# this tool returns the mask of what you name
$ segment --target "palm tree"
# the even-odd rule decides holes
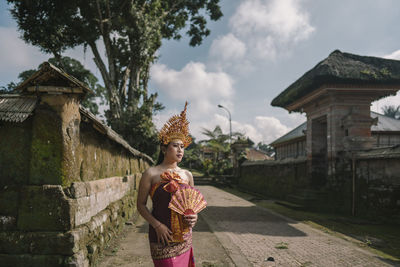
[[[391,105],[385,105],[382,109],[384,113],[384,115],[388,116],[395,119],[400,119],[400,114],[399,109],[400,111],[400,105],[396,107],[397,106]]]
[[[213,131],[205,128],[203,128],[202,134],[206,135],[210,139],[199,141],[214,152],[214,162],[219,160],[221,154],[224,153],[229,152],[230,148],[229,143],[227,142],[229,139],[229,135],[225,134],[224,135],[220,126],[216,126]]]

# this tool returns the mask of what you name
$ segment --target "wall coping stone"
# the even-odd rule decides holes
[[[241,166],[248,166],[267,165],[282,165],[287,164],[302,163],[307,161],[307,157],[300,157],[296,158],[288,158],[280,160],[271,160],[253,161],[249,161],[247,160],[243,162]]]

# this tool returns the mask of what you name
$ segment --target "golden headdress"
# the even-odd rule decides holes
[[[185,147],[189,146],[192,140],[189,134],[189,123],[186,117],[187,103],[186,101],[184,109],[179,115],[174,115],[166,122],[162,128],[159,133],[159,139],[161,143],[166,145],[170,142],[178,139],[182,141]]]

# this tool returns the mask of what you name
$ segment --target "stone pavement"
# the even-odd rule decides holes
[[[297,222],[263,208],[256,206],[252,203],[236,196],[211,186],[198,186],[199,190],[204,194],[209,206],[202,212],[203,216],[218,237],[218,233],[229,237],[231,246],[236,246],[253,266],[320,266],[324,267],[333,266],[392,266],[382,260],[377,256],[368,251],[362,249],[350,242],[315,229],[303,223]],[[275,262],[265,261],[269,257],[273,257]]]
[[[133,225],[126,225],[125,229],[118,240],[115,240],[106,250],[102,259],[100,259],[98,266],[101,267],[109,267],[116,266],[127,267],[144,266],[148,267],[153,266],[150,254],[150,250],[148,242],[148,224],[141,216]],[[203,267],[210,267],[235,266],[225,250],[216,237],[210,230],[209,227],[203,218],[199,216],[199,219],[194,229],[193,236],[193,246],[196,266]]]
[[[319,266],[323,267],[336,266],[393,266],[381,260],[378,256],[360,248],[352,243],[337,237],[322,232],[309,226],[274,213],[266,209],[256,206],[252,203],[236,196],[211,186],[196,186],[204,195],[208,203],[208,207],[200,213],[199,220],[194,229],[193,244],[197,267],[205,267],[236,266],[240,267],[253,266],[259,267],[280,266]],[[147,238],[147,224],[141,219],[133,225],[127,226],[122,237],[105,252],[106,256],[99,262],[99,267],[118,266],[153,266],[151,260]],[[269,257],[273,257],[275,262],[265,261]]]

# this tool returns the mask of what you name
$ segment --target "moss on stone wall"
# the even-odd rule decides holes
[[[66,178],[65,175],[65,171],[62,167],[63,153],[63,142],[61,132],[61,122],[59,117],[51,108],[42,106],[43,107],[37,109],[36,112],[33,123],[31,151],[31,169],[29,183],[38,185],[45,184],[62,184]]]
[[[289,163],[283,164],[279,163],[275,164],[260,164],[258,165],[254,164],[246,166],[242,164],[241,171],[241,176],[239,180],[239,186],[247,190],[270,197],[285,200],[289,194],[294,193],[297,189],[306,188],[309,183],[309,179],[307,178],[306,165],[306,161],[298,163]]]
[[[109,139],[92,128],[94,127],[87,123],[82,123],[80,130],[81,149],[80,178],[83,181],[89,181],[115,176],[122,176],[129,174],[141,172],[140,164],[139,161],[142,160],[133,156],[133,155],[120,145]]]
[[[356,210],[357,214],[366,215],[370,217],[379,217],[390,219],[397,216],[396,220],[400,220],[400,158],[379,158],[374,160],[369,159],[357,161],[356,194]]]
[[[29,176],[30,161],[31,155],[30,155],[32,119],[30,117],[22,123],[0,122],[0,189],[7,185],[18,184],[26,184]]]
[[[74,226],[72,213],[75,207],[68,200],[64,194],[61,186],[28,186],[23,188],[20,193],[20,201],[18,209],[18,229],[26,231],[63,231],[70,230]]]
[[[18,207],[19,192],[20,186],[18,185],[10,185],[0,188],[0,215],[4,215],[9,216],[7,215],[15,216],[17,215]]]

